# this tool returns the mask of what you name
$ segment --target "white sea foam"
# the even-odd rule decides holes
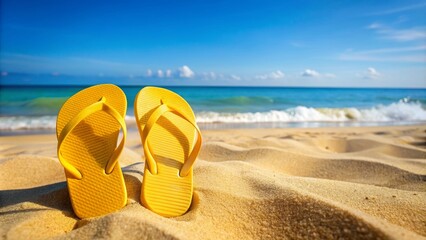
[[[56,116],[4,116],[0,118],[0,131],[5,131],[26,130],[48,130],[56,128]],[[135,120],[133,116],[125,116],[126,125],[131,127],[135,125]]]
[[[384,106],[382,105],[367,109],[347,108],[313,108],[302,106],[300,106],[281,111],[276,111],[274,110],[266,112],[246,113],[229,113],[207,112],[201,112],[197,114],[197,121],[201,123],[247,123],[270,122],[337,122],[350,121],[373,122],[407,121],[426,121],[426,110],[422,108],[421,104],[416,102],[407,102],[401,101],[399,102]]]
[[[18,130],[34,130],[39,129],[41,130],[54,129],[56,125],[56,117],[54,116],[13,116],[9,117],[8,116],[4,117],[0,117],[0,130],[4,131],[5,130],[11,131]]]
[[[411,102],[401,101],[387,105],[381,105],[371,108],[366,109],[348,108],[315,108],[300,106],[279,111],[275,110],[264,112],[234,113],[206,112],[201,112],[197,113],[197,122],[202,123],[257,123],[280,122],[411,122],[426,121],[426,110],[417,102]],[[55,129],[56,125],[56,116],[42,116],[38,117],[32,116],[4,116],[0,118],[0,131],[31,130],[42,130]],[[135,127],[135,121],[133,116],[126,116],[126,122],[129,127]]]

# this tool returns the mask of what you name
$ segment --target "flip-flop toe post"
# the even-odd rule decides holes
[[[120,154],[123,149],[126,137],[126,127],[124,118],[127,110],[127,100],[122,90],[113,84],[103,84],[87,88],[75,94],[66,101],[58,113],[57,123],[58,157],[64,168],[71,202],[75,214],[81,218],[95,217],[110,213],[120,209],[127,204],[127,194],[123,176],[118,160]],[[122,132],[121,141],[119,138],[120,132]]]
[[[195,116],[189,104],[180,96],[173,92],[163,88],[153,87],[145,87],[136,96],[134,105],[136,118],[144,150],[145,160],[145,167],[142,185],[141,196],[141,201],[144,206],[158,214],[167,217],[173,217],[182,215],[187,212],[192,202],[193,190],[193,174],[192,167],[197,157],[201,147],[202,137],[195,120]]]

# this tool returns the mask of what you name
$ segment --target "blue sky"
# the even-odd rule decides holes
[[[165,85],[227,85],[368,87],[426,87],[426,1],[249,1],[86,1],[73,1],[41,0],[37,1],[1,0],[1,44],[0,63],[2,84],[93,84],[101,82],[136,85],[152,84]]]

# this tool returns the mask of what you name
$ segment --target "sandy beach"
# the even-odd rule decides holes
[[[143,152],[137,132],[130,132],[125,149],[120,159],[127,187],[129,203],[122,210],[100,217],[80,220],[74,214],[71,207],[63,170],[57,159],[55,135],[0,136],[0,235],[2,239],[95,239],[276,239],[424,239],[426,235],[426,125],[415,126],[330,128],[203,130],[204,144],[194,169],[195,193],[191,209],[184,216],[169,219],[157,215],[143,207],[139,200],[144,163]]]

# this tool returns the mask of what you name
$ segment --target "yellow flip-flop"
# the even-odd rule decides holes
[[[146,160],[141,193],[141,200],[144,206],[158,214],[167,217],[179,216],[187,212],[192,202],[193,190],[193,172],[192,167],[200,150],[202,141],[201,133],[196,123],[194,114],[190,106],[182,97],[171,91],[162,88],[152,87],[145,87],[137,94],[134,104],[135,115],[144,150]]]
[[[121,169],[118,162],[118,158],[124,146],[126,135],[125,117],[127,106],[126,96],[120,88],[111,84],[103,84],[87,88],[77,93],[67,100],[59,111],[57,119],[58,157],[64,168],[72,206],[76,215],[81,218],[100,216],[120,209],[127,204],[127,193]],[[117,145],[120,129],[124,132],[121,142]]]

